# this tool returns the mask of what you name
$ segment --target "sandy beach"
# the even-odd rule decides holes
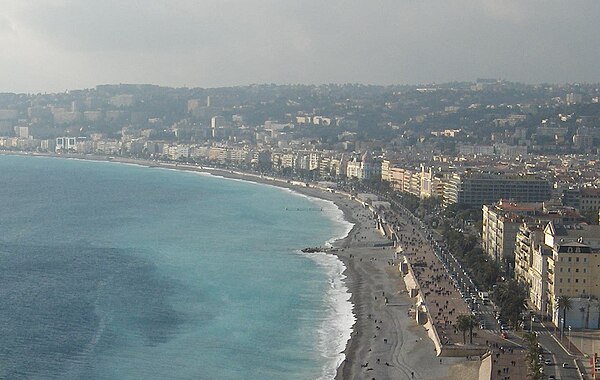
[[[345,281],[351,295],[356,322],[345,350],[346,359],[338,368],[336,379],[474,379],[478,378],[480,361],[461,358],[437,357],[434,345],[422,326],[417,325],[412,313],[414,300],[409,298],[394,255],[394,247],[375,247],[375,245],[389,243],[388,239],[378,232],[372,211],[343,193],[331,192],[312,186],[241,173],[203,168],[202,170],[218,176],[246,180],[287,188],[308,196],[333,201],[343,212],[346,219],[355,225],[347,236],[335,242],[332,253],[338,256],[346,266]]]
[[[479,361],[468,361],[463,358],[438,358],[433,344],[423,327],[418,325],[410,313],[413,308],[413,301],[408,296],[394,256],[394,247],[375,247],[373,245],[390,242],[377,231],[371,211],[358,202],[350,199],[346,195],[329,193],[313,188],[301,188],[296,190],[304,194],[333,201],[344,213],[347,220],[355,224],[347,237],[336,242],[334,246],[340,249],[334,253],[346,264],[346,284],[350,292],[356,319],[351,338],[345,350],[346,358],[338,369],[336,379],[470,379],[478,377]]]
[[[378,232],[372,211],[347,195],[301,184],[251,174],[187,165],[180,165],[114,157],[111,161],[125,163],[204,172],[219,176],[250,181],[287,188],[305,195],[332,201],[343,211],[346,219],[355,225],[348,236],[335,242],[333,251],[345,265],[346,285],[350,292],[356,322],[345,350],[345,359],[338,368],[336,379],[478,379],[479,360],[470,361],[463,358],[437,358],[433,343],[422,326],[418,326],[411,313],[414,308],[413,301],[408,296],[394,256],[394,247],[374,246],[390,242]],[[62,155],[58,157],[108,161],[107,157],[72,155]]]

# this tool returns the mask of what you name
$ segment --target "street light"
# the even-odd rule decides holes
[[[570,354],[571,338],[571,327],[569,324],[568,328],[569,332],[569,352]]]
[[[564,328],[564,318],[560,317],[559,317],[559,324],[558,329],[559,327],[560,336],[561,340],[562,340]]]
[[[531,315],[530,326],[530,332],[533,332],[533,327],[534,317],[535,316]]]

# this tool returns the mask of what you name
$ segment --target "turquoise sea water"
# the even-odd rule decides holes
[[[73,379],[308,379],[333,378],[353,322],[349,297],[342,283],[343,265],[332,255],[299,253],[302,247],[319,245],[346,234],[350,227],[338,209],[330,203],[301,196],[284,189],[187,172],[110,163],[33,157],[0,156],[0,378]]]

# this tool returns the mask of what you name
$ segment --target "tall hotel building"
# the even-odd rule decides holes
[[[518,202],[542,202],[551,198],[551,187],[549,181],[530,175],[521,175],[500,173],[472,172],[468,171],[464,173],[456,173],[452,175],[444,189],[444,205],[447,206],[455,203],[472,207],[480,207],[484,204],[491,204],[496,202],[500,199],[505,199]]]

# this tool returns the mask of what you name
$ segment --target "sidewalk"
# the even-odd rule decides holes
[[[578,332],[574,330],[570,332],[571,338],[569,341],[569,331],[564,331],[562,338],[559,332],[551,322],[546,321],[541,323],[550,334],[565,351],[569,354],[573,356],[585,356],[585,350],[581,351],[579,346],[576,345],[575,342]],[[600,347],[600,341],[599,343],[599,349]]]

